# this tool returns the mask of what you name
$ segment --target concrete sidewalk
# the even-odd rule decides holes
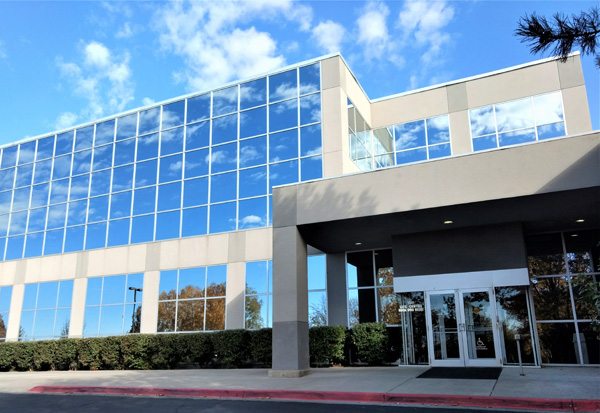
[[[207,370],[111,371],[23,372],[0,373],[0,393],[26,392],[37,386],[64,386],[76,388],[90,386],[116,388],[169,389],[190,389],[288,391],[367,393],[380,393],[391,396],[406,395],[481,396],[498,400],[502,398],[560,399],[567,400],[579,399],[600,400],[600,368],[550,367],[525,369],[525,376],[520,376],[519,368],[504,368],[498,380],[432,379],[415,378],[428,367],[383,367],[379,368],[343,368],[313,369],[309,375],[299,378],[269,378],[265,369]]]

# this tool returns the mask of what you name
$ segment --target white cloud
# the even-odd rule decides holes
[[[144,97],[142,100],[142,104],[145,106],[151,105],[151,104],[155,103],[155,100],[149,97]]]
[[[134,35],[134,31],[132,27],[129,22],[125,22],[121,28],[116,32],[115,37],[118,38],[128,38]]]
[[[62,112],[58,117],[55,123],[55,129],[58,130],[64,129],[74,125],[78,119],[78,115],[74,113],[70,112]]]
[[[312,8],[289,0],[258,0],[254,1],[230,2],[172,2],[158,10],[155,16],[162,49],[182,57],[184,61],[184,68],[173,75],[176,80],[186,83],[189,89],[195,90],[209,88],[239,78],[249,77],[285,65],[286,59],[278,50],[277,42],[268,32],[260,31],[254,26],[248,23],[252,20],[266,20],[273,24],[284,22],[292,22],[297,24],[300,30],[310,30],[312,18]]]
[[[413,0],[405,2],[403,7],[398,16],[398,26],[402,29],[405,43],[417,42],[415,45],[426,48],[421,57],[423,63],[429,64],[434,62],[437,57],[441,54],[443,47],[449,43],[451,39],[450,33],[444,32],[445,27],[450,23],[454,16],[454,8],[444,0],[437,1]]]
[[[108,48],[102,44],[98,42],[93,41],[85,45],[84,49],[85,57],[85,63],[91,66],[105,67],[110,64],[111,60],[111,56],[110,52]]]
[[[128,52],[117,55],[100,42],[92,41],[82,45],[82,57],[81,62],[66,62],[61,58],[57,58],[57,65],[62,75],[70,84],[74,94],[86,100],[86,106],[75,117],[62,113],[57,119],[57,125],[69,120],[78,119],[86,120],[103,116],[110,113],[123,111],[134,98],[134,90],[129,63],[130,58]]]
[[[316,40],[318,46],[328,53],[336,52],[341,50],[341,45],[346,35],[346,32],[343,26],[331,20],[328,20],[321,22],[312,29],[312,38]]]
[[[370,2],[364,8],[360,16],[357,20],[358,35],[357,39],[358,43],[364,47],[364,56],[380,58],[389,47],[390,39],[386,21],[389,14],[389,8],[383,3]]]

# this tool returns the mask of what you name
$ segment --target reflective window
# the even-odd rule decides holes
[[[148,133],[157,131],[160,124],[160,106],[155,108],[147,109],[140,112],[140,125],[138,131],[138,135],[144,135]]]
[[[133,215],[138,215],[147,213],[151,213],[155,211],[156,193],[156,187],[154,186],[144,188],[135,190],[133,210]]]
[[[108,241],[107,246],[113,246],[124,245],[128,243],[129,237],[130,221],[127,217],[126,219],[111,220],[109,223],[108,232]]]
[[[300,95],[302,95],[320,91],[320,63],[315,63],[309,66],[299,67],[300,89]]]
[[[12,286],[4,286],[0,288],[0,341],[3,341],[6,337],[6,332],[8,325],[9,318],[10,312],[10,307],[12,295]]]
[[[116,141],[117,141],[132,137],[136,135],[137,119],[137,112],[117,119]],[[156,109],[140,113],[140,135],[144,133],[144,128],[151,129],[154,125],[153,121],[156,116]],[[158,129],[157,122],[154,130]]]
[[[265,195],[267,191],[267,170],[266,166],[257,167],[240,170],[239,175],[239,198],[251,197],[261,195]]]
[[[237,111],[238,93],[238,86],[236,85],[230,87],[213,92],[213,111],[212,116],[218,116],[226,114]]]
[[[229,203],[217,204],[210,205],[210,233],[215,233],[231,231],[235,230],[236,226],[236,202],[227,202]]]
[[[89,224],[87,225],[86,240],[85,248],[90,249],[103,248],[106,243],[106,229],[107,225],[106,222],[99,222],[101,223]]]
[[[94,126],[92,125],[87,127],[81,128],[76,130],[75,143],[75,148],[74,146],[75,151],[79,151],[79,150],[91,148],[93,143],[94,133]],[[100,131],[96,133],[102,133],[102,130],[98,130]]]
[[[36,233],[26,235],[25,249],[24,256],[25,258],[38,256],[42,255],[43,247],[44,233]]]
[[[69,335],[71,303],[73,288],[73,280],[60,281],[30,284],[26,284],[21,315],[21,322],[19,330],[19,340],[22,341],[48,339],[65,338]]]
[[[237,139],[238,118],[238,114],[233,114],[213,119],[212,124],[212,145],[228,142]]]
[[[88,196],[89,190],[90,174],[85,174],[87,175],[82,175],[71,178],[70,185],[70,199],[72,200],[84,198]]]
[[[240,109],[242,110],[253,107],[266,104],[266,97],[267,91],[266,82],[266,78],[261,78],[250,82],[244,83],[240,85]]]
[[[267,147],[266,136],[240,141],[240,155],[239,159],[240,167],[245,167],[264,164],[266,163],[267,155]]]
[[[228,171],[231,170],[236,169],[237,165],[237,143],[232,143],[216,146],[212,148],[211,158],[211,163],[212,173]]]
[[[47,208],[39,208],[30,210],[29,216],[28,227],[28,232],[43,231],[45,227],[47,211]]]
[[[252,228],[263,227],[267,225],[267,197],[260,197],[258,198],[253,198],[239,201],[238,224],[239,229],[248,229]]]
[[[108,145],[101,146],[94,149],[93,160],[93,170],[96,171],[102,169],[108,168],[112,165],[113,147],[112,143]]]
[[[207,175],[209,166],[209,155],[208,149],[203,149],[190,152],[186,152],[185,157],[185,178],[195,177],[200,176]]]
[[[150,215],[146,215],[134,217],[132,220],[131,239],[131,243],[149,242],[153,240],[154,234],[154,214]]]
[[[203,122],[200,122],[192,125],[188,125],[186,129],[186,150],[190,150],[209,146],[210,138],[210,123],[207,121]]]
[[[59,254],[62,252],[62,246],[63,242],[64,230],[62,229],[49,231],[45,232],[44,251],[44,255]]]
[[[167,271],[160,271],[159,298],[157,332],[164,332],[201,331],[220,330],[225,329],[225,302],[227,265],[192,268]]]
[[[206,119],[210,117],[210,94],[206,94],[187,99],[187,122],[190,123],[195,122],[199,120]]]
[[[115,145],[114,165],[116,166],[130,163],[134,161],[135,151],[135,139],[128,139],[126,140],[117,142]]]
[[[211,176],[211,203],[218,202],[233,200],[236,198],[237,190],[237,176],[236,172],[230,172]]]
[[[185,107],[185,100],[174,102],[163,106],[162,123],[162,130],[167,129],[178,126],[183,125],[184,121]]]
[[[300,128],[300,156],[307,156],[320,155],[322,152],[321,129],[320,124],[316,125],[307,126]]]
[[[159,182],[167,182],[175,180],[180,180],[182,177],[182,155],[178,154],[160,158],[159,177]]]
[[[102,171],[93,173],[91,177],[90,196],[105,194],[109,192],[110,188],[111,170],[106,170]]]
[[[54,149],[54,136],[50,136],[45,138],[39,139],[37,145],[36,160],[41,160],[53,157]],[[3,152],[3,162],[6,155],[6,152]],[[15,164],[11,163],[11,166]]]
[[[82,224],[82,226],[70,227],[66,229],[65,237],[64,250],[65,253],[70,252],[79,251],[83,250],[84,244],[85,228]]]
[[[300,124],[304,125],[306,124],[310,124],[321,121],[321,100],[320,93],[309,95],[300,98]]]
[[[308,308],[309,306],[308,320],[310,326],[323,326],[328,324],[327,294],[326,255],[312,255],[307,257],[308,298]]]
[[[255,262],[247,262],[245,272],[246,283],[245,294],[245,329],[258,329],[272,326],[272,276],[271,261],[257,261]]]
[[[70,176],[71,164],[72,157],[70,154],[54,158],[53,172],[52,177],[53,180],[64,178]]]
[[[34,183],[40,183],[49,181],[51,176],[52,160],[48,159],[43,161],[37,162],[35,163],[34,172]],[[9,170],[14,172],[14,169]]]
[[[183,207],[197,206],[209,203],[208,202],[208,178],[199,178],[184,181],[184,190]]]
[[[61,133],[57,135],[56,140],[55,152],[55,156],[57,156],[69,153],[73,151],[74,137],[74,131],[70,131]]]
[[[69,226],[76,225],[85,224],[87,209],[87,205],[88,201],[84,199],[85,200],[74,201],[69,203],[68,211],[67,224]],[[31,214],[30,219],[31,221]]]
[[[31,184],[33,175],[33,164],[25,164],[27,165],[22,165],[17,168],[16,173],[15,187],[19,187]]]
[[[276,162],[289,159],[296,158],[298,157],[298,130],[296,129],[286,131],[269,135],[269,162]]]
[[[110,208],[110,218],[117,218],[129,216],[131,211],[132,191],[127,191],[111,195]]]
[[[19,149],[18,164],[21,165],[27,163],[33,162],[35,157],[36,145],[36,141],[29,141],[31,142],[26,142],[19,145]],[[7,163],[10,164],[13,163],[7,159]],[[8,158],[12,156],[8,155]],[[6,165],[2,167],[9,166]]]
[[[470,110],[470,123],[473,146],[474,151],[493,149],[498,147],[515,145],[563,136],[566,134],[564,120],[561,91],[540,95],[478,108]]]
[[[142,136],[137,139],[137,161],[144,160],[154,158],[158,156],[159,136],[157,133],[153,134]]]
[[[293,99],[269,105],[269,131],[276,131],[290,128],[298,125],[298,103],[297,99]]]
[[[192,208],[184,209],[182,215],[182,235],[183,237],[199,235],[203,235],[207,233],[207,207],[200,207],[196,208]]]
[[[148,160],[150,161],[140,162],[136,164],[135,186],[140,187],[156,184],[157,178],[157,160]]]
[[[106,220],[108,215],[109,197],[107,196],[99,196],[101,197],[90,198],[89,203],[88,218],[88,222],[93,222],[97,221]]]
[[[296,68],[288,71],[274,75],[269,77],[269,100],[272,102],[297,97],[297,73]]]
[[[11,168],[4,170],[0,170],[0,190],[8,190],[12,189],[13,185],[14,178],[15,172],[15,168]]]
[[[131,189],[133,184],[134,165],[130,165],[122,166],[123,167],[114,168],[113,172],[112,187],[112,192],[116,192]]]
[[[65,223],[66,213],[66,204],[60,204],[56,205],[53,205],[49,207],[48,211],[47,228],[50,229],[63,227]]]
[[[158,186],[158,211],[162,211],[174,209],[179,209],[181,204],[181,182],[176,182],[168,184]]]
[[[115,121],[116,120],[112,119],[95,125],[96,127],[94,145],[98,146],[109,143],[114,141],[115,133]]]
[[[266,112],[266,107],[264,106],[253,109],[241,112],[240,115],[240,138],[250,137],[267,133],[266,128],[267,121]]]
[[[0,165],[3,168],[12,167],[16,165],[17,157],[18,146],[14,145],[3,149],[2,154],[2,162]]]
[[[156,225],[156,240],[161,240],[179,237],[180,231],[180,211],[178,210],[176,211],[166,212],[157,214]]]
[[[76,175],[90,172],[91,163],[92,155],[92,150],[84,150],[75,153],[73,157],[72,175]]]
[[[301,173],[300,180],[305,181],[322,178],[322,156],[314,156],[312,157],[302,158],[300,165],[301,169]]]
[[[180,128],[172,129],[168,131],[164,131],[161,133],[160,144],[160,150],[161,156],[176,153],[183,151],[183,127]]]
[[[83,337],[112,336],[140,332],[143,289],[143,273],[134,274],[89,278],[87,288]]]
[[[274,186],[283,185],[296,182],[298,181],[298,164],[297,160],[296,160],[269,165],[269,172],[270,178],[269,187],[271,193]]]

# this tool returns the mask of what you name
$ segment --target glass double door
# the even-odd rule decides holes
[[[478,289],[474,290],[455,290],[426,292],[426,303],[429,355],[431,366],[492,366],[501,365],[501,359],[499,353],[499,343],[496,312],[492,289]]]

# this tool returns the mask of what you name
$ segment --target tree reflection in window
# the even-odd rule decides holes
[[[166,271],[162,271],[160,278],[157,332],[202,331],[223,330],[225,326],[225,310],[226,278],[227,268],[225,264],[220,266],[203,267]]]

